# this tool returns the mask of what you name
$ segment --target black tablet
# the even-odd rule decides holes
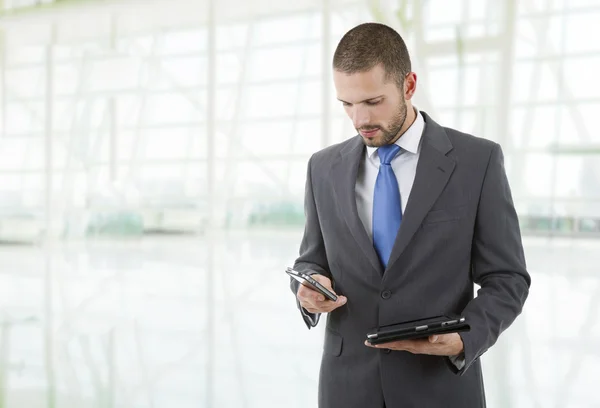
[[[431,335],[458,332],[469,331],[470,327],[465,318],[458,316],[447,316],[438,316],[422,319],[397,323],[392,325],[382,326],[372,331],[367,334],[367,341],[371,344],[375,345],[400,340],[413,339],[427,337]]]

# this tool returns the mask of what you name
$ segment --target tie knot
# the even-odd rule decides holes
[[[393,158],[397,155],[400,150],[400,146],[399,146],[395,144],[391,144],[389,145],[385,145],[378,148],[378,154],[380,159],[380,163],[383,164],[390,164]]]

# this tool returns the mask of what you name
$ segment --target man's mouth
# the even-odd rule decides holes
[[[359,133],[364,137],[368,138],[372,138],[376,135],[379,130],[377,127],[376,129],[364,130],[360,130]]]

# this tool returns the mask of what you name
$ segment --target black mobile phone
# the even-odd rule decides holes
[[[309,275],[302,272],[296,271],[293,269],[288,267],[285,272],[294,279],[304,285],[324,295],[328,299],[332,301],[337,301],[337,296]]]

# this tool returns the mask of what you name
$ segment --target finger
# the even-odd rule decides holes
[[[301,306],[311,313],[328,313],[342,306],[347,303],[347,298],[344,296],[338,296],[338,299],[334,302],[330,300],[326,300],[322,295],[317,296],[313,296],[310,292],[308,296],[304,296],[299,292],[298,296],[297,296]]]
[[[429,343],[435,344],[436,343],[441,343],[439,344],[451,342],[454,333],[451,334],[431,335],[428,339]]]
[[[407,344],[403,345],[404,349],[405,350],[413,354],[431,354],[432,347],[428,339],[421,339],[419,340],[415,340],[407,341]]]
[[[305,300],[312,302],[315,306],[325,303],[326,300],[324,296],[320,295],[315,293],[316,294],[310,294],[304,298],[307,299]]]
[[[347,303],[347,298],[343,297],[340,296],[335,302],[329,300],[322,302],[317,302],[317,306],[324,309],[328,312],[330,312],[342,306]]]
[[[333,291],[330,279],[324,276],[319,274],[314,274],[316,275],[312,275],[313,279],[314,279],[327,288],[331,291]]]
[[[373,348],[386,348],[389,343],[387,344],[372,344],[367,340],[363,343],[367,346]]]
[[[372,348],[381,349],[385,350],[385,349],[397,351],[402,350],[395,347],[390,343],[386,344],[372,344],[367,341],[365,341],[365,345]]]
[[[301,285],[298,290],[297,293],[298,296],[302,296],[303,298],[307,298],[313,296],[317,294],[318,293],[314,291],[306,286],[302,285]]]
[[[333,310],[346,304],[347,302],[347,298],[343,296],[338,296],[337,300],[336,301],[332,301],[328,300],[324,302],[320,302],[319,304],[331,309],[332,310]]]
[[[312,309],[317,308],[317,305],[310,299],[300,299],[300,305],[306,309],[308,310],[310,308]]]
[[[415,346],[413,341],[409,340],[402,340],[398,341],[389,343],[385,343],[381,345],[382,347],[387,348],[394,350],[401,350],[413,352],[410,350],[414,350]]]
[[[314,305],[321,299],[324,300],[324,297],[316,292],[309,289],[304,290],[300,289],[299,290],[297,294],[297,298],[302,302],[308,302]]]
[[[302,296],[307,299],[310,299],[315,302],[321,301],[325,301],[325,297],[321,294],[311,289],[307,288],[301,292]],[[300,294],[300,289],[299,292]]]
[[[341,306],[347,303],[347,298],[344,296],[338,296],[336,300],[337,301],[333,301],[328,299],[326,300],[324,299],[320,302],[323,304],[331,305],[337,307]]]
[[[345,304],[347,302],[347,298],[343,296],[338,296],[336,301],[332,301],[319,294],[316,298],[314,302],[316,306],[333,310],[334,309]]]
[[[304,303],[309,307],[316,310],[320,313],[327,313],[337,308],[336,303],[329,300],[324,300],[326,298],[322,297],[320,301],[318,297],[317,298],[311,296],[304,299]]]

